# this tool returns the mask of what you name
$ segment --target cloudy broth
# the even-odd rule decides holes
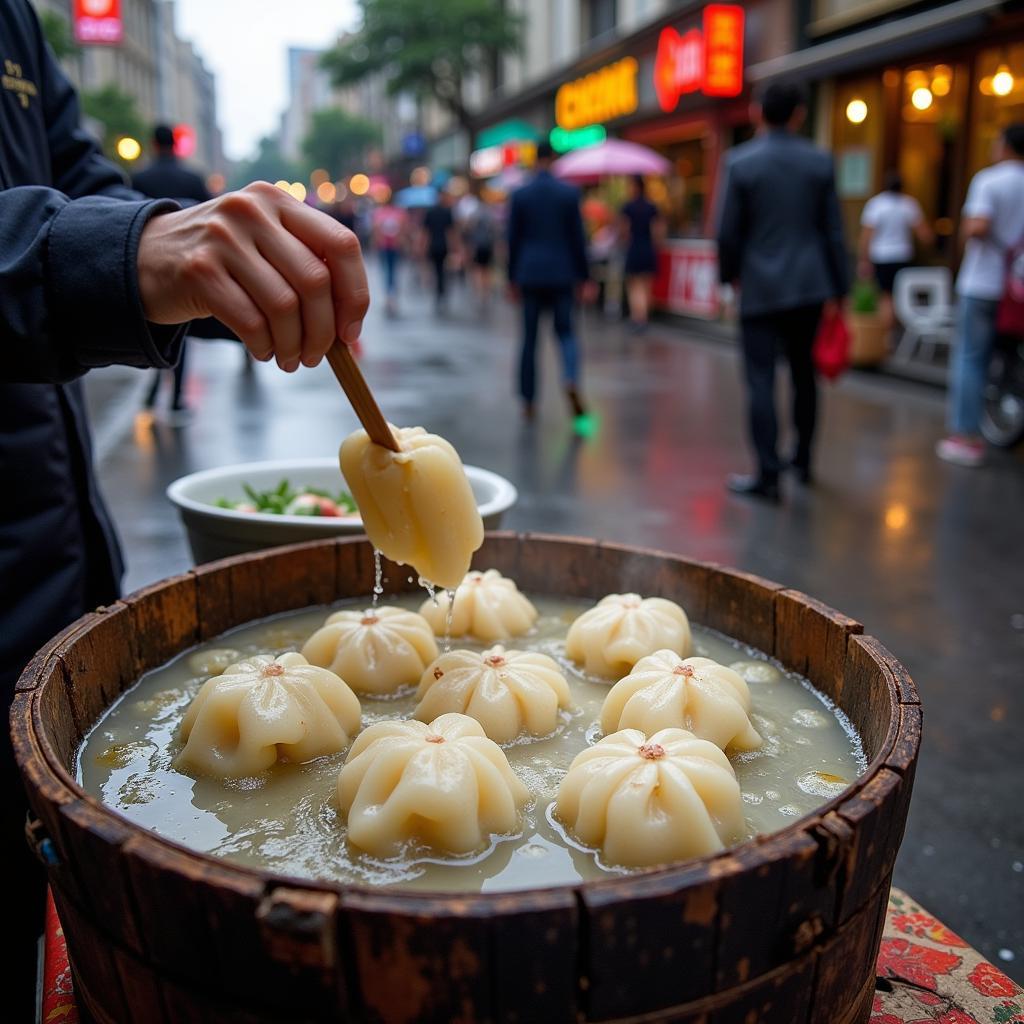
[[[412,847],[396,859],[375,860],[349,847],[336,801],[336,781],[346,752],[302,764],[279,764],[255,777],[226,781],[185,775],[171,765],[181,746],[177,733],[183,713],[207,677],[241,656],[299,649],[330,611],[363,606],[363,601],[291,613],[238,628],[150,672],[108,709],[85,739],[79,755],[78,776],[85,789],[140,826],[206,854],[284,874],[339,882],[436,891],[498,891],[564,884],[625,873],[574,841],[551,815],[553,802],[560,780],[577,752],[600,738],[599,711],[611,684],[587,677],[564,657],[564,638],[570,623],[593,603],[533,597],[541,616],[531,633],[507,643],[508,648],[540,651],[556,658],[570,683],[575,704],[551,738],[523,738],[503,747],[513,768],[535,797],[516,836],[495,838],[487,849],[469,857],[446,857]],[[753,706],[751,720],[765,742],[759,750],[730,757],[742,789],[747,838],[780,829],[842,791],[866,766],[861,743],[844,715],[800,676],[786,672],[763,654],[695,624],[693,653],[734,667],[749,683]],[[363,727],[386,719],[410,717],[417,703],[413,691],[388,698],[361,697]],[[423,598],[411,594],[387,602],[417,609]],[[491,645],[456,637],[452,647],[482,650]]]

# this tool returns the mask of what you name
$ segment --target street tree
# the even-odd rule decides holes
[[[44,37],[57,58],[61,60],[75,56],[80,53],[80,49],[75,42],[71,30],[68,19],[56,11],[43,9],[39,13],[39,18]]]
[[[337,177],[346,170],[352,169],[352,165],[363,161],[367,151],[371,146],[379,144],[381,136],[380,128],[376,123],[350,113],[338,107],[330,107],[314,112],[308,132],[303,141],[303,152],[312,167],[325,168],[332,177]]]
[[[81,94],[81,103],[84,113],[102,124],[103,128],[102,146],[107,156],[119,160],[116,150],[117,140],[128,135],[141,143],[145,141],[146,131],[145,123],[137,107],[135,98],[111,83],[97,89],[85,91]]]
[[[447,0],[443,3],[425,3],[421,0],[359,0],[362,13],[362,29],[326,53],[321,61],[337,87],[353,84],[379,72],[385,76],[389,94],[409,93],[419,96],[431,96],[454,117],[472,147],[476,116],[466,103],[465,84],[471,76],[489,71],[498,58],[521,50],[523,19],[494,0]]]

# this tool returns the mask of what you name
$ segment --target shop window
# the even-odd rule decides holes
[[[860,229],[860,219],[864,204],[878,190],[884,170],[884,149],[886,116],[883,86],[877,74],[869,77],[841,82],[836,86],[833,103],[833,148],[836,170],[836,185],[841,204],[846,239],[851,247],[856,243]]]
[[[1004,128],[1010,123],[1024,121],[1024,40],[1001,47],[983,50],[976,59],[974,80],[972,84],[972,108],[973,112],[968,159],[968,171],[971,176],[991,162],[994,143]]]
[[[955,248],[952,235],[964,186],[960,171],[963,164],[963,149],[966,142],[963,120],[966,109],[967,72],[964,65],[934,64],[908,68],[903,73],[900,94],[900,140],[898,166],[906,191],[919,199],[927,219],[935,226],[940,251],[951,257]]]

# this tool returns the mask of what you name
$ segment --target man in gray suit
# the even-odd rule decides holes
[[[774,397],[775,362],[778,351],[784,351],[790,365],[794,391],[793,417],[797,438],[790,464],[804,484],[812,482],[811,459],[817,400],[812,348],[823,308],[839,303],[848,288],[847,263],[831,156],[797,133],[807,113],[803,89],[794,83],[772,83],[753,107],[760,129],[757,138],[731,151],[726,161],[718,227],[720,280],[739,289],[741,333],[749,401],[749,429],[758,464],[756,475],[730,477],[726,483],[731,491],[775,501],[779,500],[779,476],[783,465],[777,453],[777,426]]]

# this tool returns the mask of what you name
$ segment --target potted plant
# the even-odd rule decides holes
[[[876,366],[888,356],[888,332],[879,311],[878,293],[874,282],[862,279],[857,281],[852,289],[850,309],[850,333],[851,337],[849,357],[851,366]]]

